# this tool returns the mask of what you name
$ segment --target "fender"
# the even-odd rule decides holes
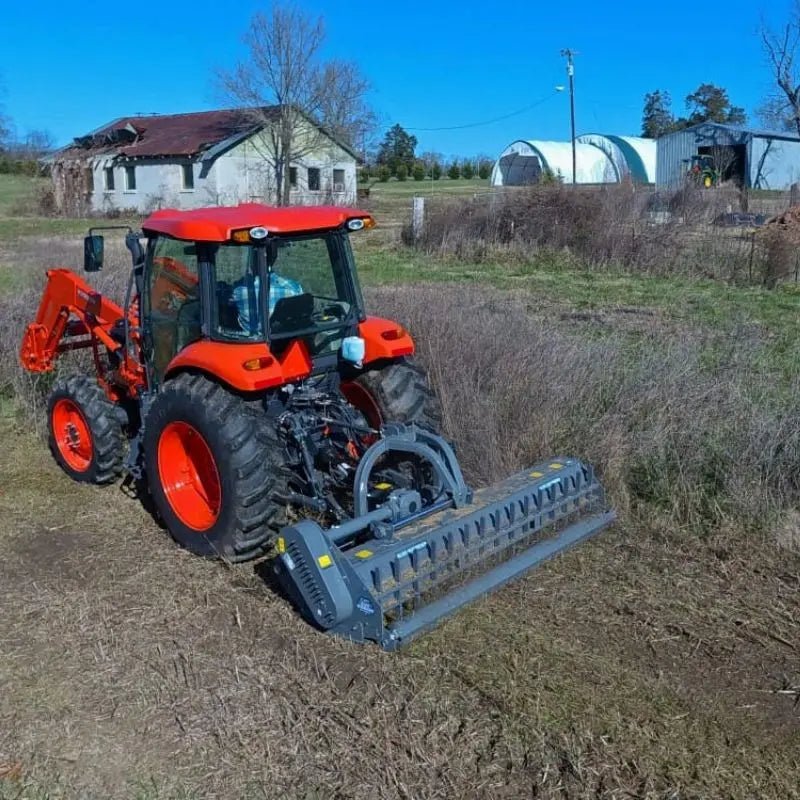
[[[381,360],[398,358],[413,355],[415,351],[415,346],[411,335],[398,323],[384,318],[368,316],[358,327],[359,334],[365,341],[365,364]]]
[[[304,343],[300,341],[294,341],[279,359],[270,352],[266,342],[248,343],[226,343],[207,340],[201,340],[187,346],[169,362],[165,375],[167,379],[183,371],[200,371],[223,382],[240,391],[253,392],[281,386],[308,377],[313,369],[312,360]]]

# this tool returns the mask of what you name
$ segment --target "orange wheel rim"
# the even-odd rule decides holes
[[[221,483],[213,455],[205,439],[192,425],[181,421],[168,423],[161,434],[158,444],[158,465],[159,477],[166,497],[173,511],[183,524],[198,532],[206,531],[218,520],[221,506]]]
[[[90,428],[79,406],[74,402],[66,398],[61,398],[54,404],[51,414],[52,430],[56,446],[62,458],[69,467],[78,472],[84,472],[88,470],[93,458],[93,446]]]
[[[372,428],[379,429],[383,423],[383,418],[379,407],[375,399],[371,393],[359,383],[352,381],[342,382],[340,389],[342,393],[349,403],[363,413],[368,423]]]

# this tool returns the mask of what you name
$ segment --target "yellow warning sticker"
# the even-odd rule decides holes
[[[535,478],[539,478],[544,477],[544,473],[543,473],[539,471],[533,471],[530,473],[530,477]]]
[[[324,569],[330,567],[333,562],[329,554],[324,554],[319,556],[317,560],[320,567]]]
[[[387,490],[392,488],[392,485],[390,483],[382,482],[381,483],[377,483],[374,488],[381,490]]]
[[[286,545],[284,537],[278,537],[276,544],[276,549],[279,554],[283,554],[286,550]]]
[[[549,464],[550,469],[556,470],[561,469],[563,468],[563,464],[556,462]]]
[[[355,556],[360,559],[368,559],[373,555],[373,551],[367,549],[363,549],[356,552]]]

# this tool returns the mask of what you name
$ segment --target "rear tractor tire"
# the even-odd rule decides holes
[[[56,462],[74,481],[96,484],[108,484],[116,481],[122,472],[125,446],[125,437],[123,431],[123,421],[126,417],[125,412],[110,400],[96,381],[88,376],[76,375],[57,382],[48,400],[48,443]]]
[[[263,554],[280,528],[287,524],[286,508],[275,496],[285,495],[291,473],[284,460],[283,449],[274,430],[259,413],[248,408],[243,401],[220,385],[200,375],[182,374],[169,381],[153,402],[146,417],[143,441],[146,474],[151,495],[158,512],[175,541],[197,555],[222,558],[231,562],[245,561]]]
[[[417,425],[438,434],[442,424],[442,413],[439,401],[430,386],[425,371],[410,358],[387,365],[382,369],[365,371],[353,381],[342,383],[342,392],[349,402],[362,412],[371,426],[377,428],[388,422],[399,422]]]

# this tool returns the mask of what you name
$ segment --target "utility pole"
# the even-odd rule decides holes
[[[567,58],[567,72],[569,79],[570,103],[571,132],[572,154],[572,182],[575,186],[577,182],[576,167],[577,169],[576,146],[575,110],[574,93],[574,56],[579,54],[571,49],[562,49],[561,56]]]

